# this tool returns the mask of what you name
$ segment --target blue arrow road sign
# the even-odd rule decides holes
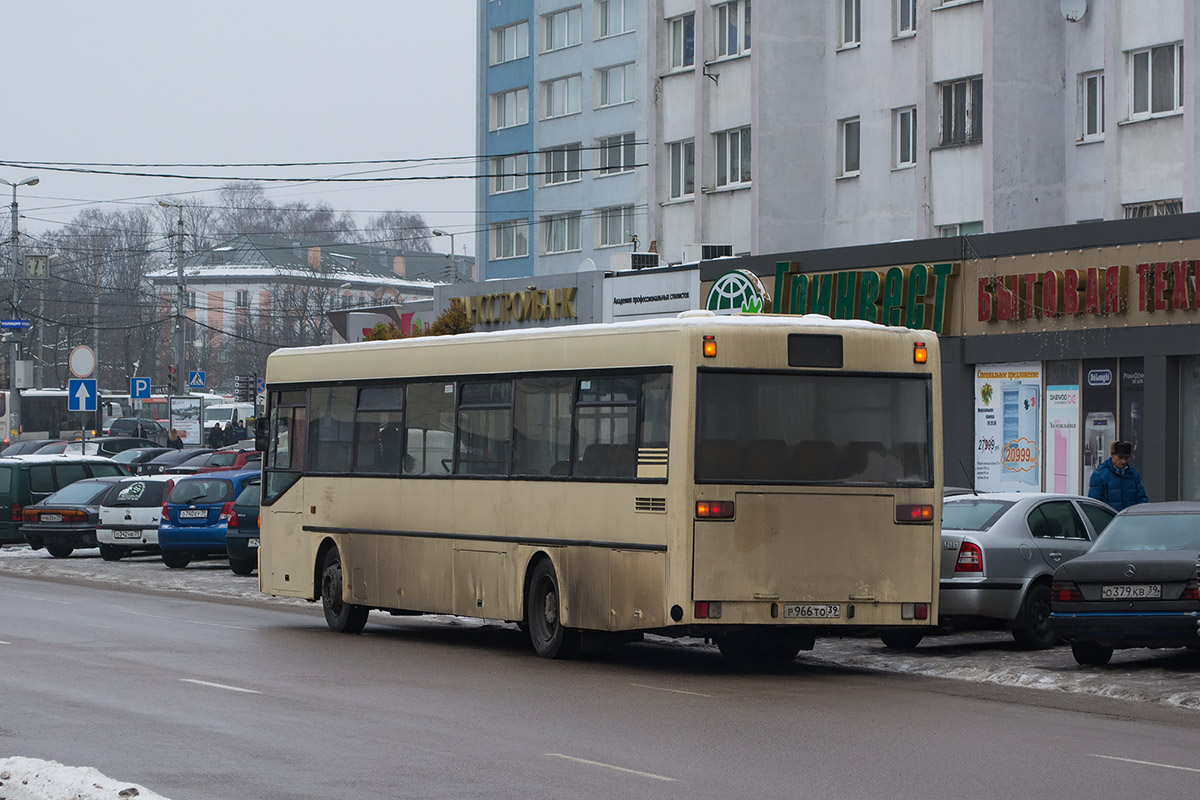
[[[151,394],[151,380],[147,377],[130,377],[130,399],[148,399]]]
[[[97,407],[97,383],[95,379],[82,379],[74,378],[69,380],[68,395],[68,411],[95,411]]]
[[[31,327],[31,323],[29,320],[17,319],[4,319],[0,321],[0,329],[27,329]]]
[[[206,372],[199,370],[193,370],[189,372],[188,387],[190,389],[204,389],[206,385]]]

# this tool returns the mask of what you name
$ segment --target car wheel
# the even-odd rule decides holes
[[[334,631],[353,634],[361,632],[365,626],[369,611],[368,607],[344,602],[343,597],[343,571],[338,550],[335,545],[327,551],[323,565],[320,585],[323,610],[328,626]]]
[[[898,629],[881,632],[880,637],[883,644],[890,649],[903,650],[914,650],[924,638],[925,632],[920,630],[906,629]]]
[[[234,575],[247,576],[251,575],[257,566],[255,562],[251,560],[240,560],[230,558],[230,567]]]
[[[1050,628],[1051,594],[1049,585],[1045,583],[1036,583],[1029,590],[1022,605],[1013,634],[1014,640],[1020,648],[1032,650],[1048,649],[1054,645],[1058,637]]]
[[[1073,656],[1079,665],[1090,666],[1103,666],[1108,664],[1114,652],[1113,648],[1100,645],[1094,642],[1074,642],[1071,646]]]
[[[50,555],[56,558],[67,558],[73,553],[74,547],[69,545],[58,543],[53,543],[47,542],[45,546]]]
[[[99,546],[100,554],[104,561],[119,561],[123,556],[122,549],[113,545],[101,543]]]
[[[542,559],[534,567],[530,578],[526,606],[526,618],[530,639],[536,654],[540,657],[554,659],[571,658],[578,650],[580,639],[578,631],[565,627],[561,620],[560,585],[553,565],[549,559]]]
[[[189,555],[181,553],[163,551],[161,554],[162,561],[168,568],[177,569],[187,567],[191,559]]]

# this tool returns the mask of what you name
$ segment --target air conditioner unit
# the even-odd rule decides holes
[[[723,257],[733,256],[733,248],[731,244],[697,244],[684,245],[683,256],[683,262],[695,262]]]
[[[639,252],[618,252],[612,254],[610,260],[610,268],[617,270],[637,270],[656,267],[660,266],[660,254],[652,252],[645,253]]]

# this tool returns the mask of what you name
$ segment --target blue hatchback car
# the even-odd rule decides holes
[[[185,477],[176,482],[165,502],[159,528],[159,545],[163,562],[170,568],[185,568],[192,559],[227,555],[226,534],[228,520],[234,515],[233,503],[247,482],[259,478],[261,473],[258,469],[209,473]]]

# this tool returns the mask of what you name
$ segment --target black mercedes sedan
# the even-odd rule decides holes
[[[1061,565],[1053,575],[1050,628],[1070,643],[1076,661],[1083,666],[1108,664],[1115,649],[1200,647],[1200,501],[1146,503],[1125,509],[1107,527],[1088,553]]]

